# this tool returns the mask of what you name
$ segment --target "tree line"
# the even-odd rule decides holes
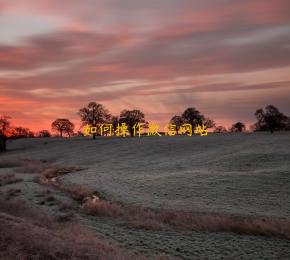
[[[93,139],[95,139],[97,135],[100,135],[100,128],[102,124],[112,124],[112,132],[115,133],[119,124],[126,123],[130,135],[133,136],[133,129],[135,124],[139,123],[144,125],[144,128],[148,127],[148,123],[145,119],[145,114],[141,111],[136,109],[132,110],[122,110],[119,116],[112,116],[109,111],[104,105],[95,102],[91,102],[84,107],[78,110],[78,114],[82,123],[81,127],[88,125],[96,128],[97,130],[93,135]],[[203,124],[207,128],[213,128],[215,133],[236,132],[242,132],[246,130],[246,125],[242,122],[235,122],[228,130],[223,126],[217,126],[213,120],[207,117],[194,107],[189,107],[180,115],[174,115],[169,121],[169,123],[175,126],[177,135],[179,133],[180,127],[184,124],[189,124],[194,128],[195,126]],[[267,105],[264,110],[261,108],[255,111],[255,116],[257,121],[254,125],[250,126],[250,131],[269,131],[272,133],[275,131],[290,130],[290,117],[287,116],[280,112],[278,108],[272,105]],[[0,116],[0,152],[6,150],[6,143],[7,139],[13,139],[31,137],[52,137],[50,130],[42,130],[35,133],[24,127],[12,127],[10,121],[10,117],[6,116]],[[62,138],[64,135],[69,137],[77,135],[82,135],[81,131],[75,132],[75,126],[68,118],[58,118],[51,123],[51,130],[59,134]]]

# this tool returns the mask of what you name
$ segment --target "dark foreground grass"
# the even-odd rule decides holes
[[[58,216],[54,218],[43,215],[31,208],[21,201],[6,201],[0,200],[0,259],[118,259],[145,259],[136,255],[130,255],[122,249],[104,242],[102,238],[98,237],[81,225],[73,222],[65,222]]]
[[[3,174],[5,175],[0,175],[0,187],[3,186],[7,185],[12,184],[23,181],[23,179],[19,178],[18,178],[13,174]]]

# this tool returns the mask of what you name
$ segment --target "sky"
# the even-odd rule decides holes
[[[198,0],[72,0],[0,0],[0,115],[11,115],[13,125],[27,127],[35,131],[42,129],[50,129],[51,123],[55,118],[67,118],[74,122],[79,130],[80,120],[77,114],[78,110],[92,101],[103,104],[114,115],[118,115],[122,109],[139,109],[144,112],[147,121],[165,125],[173,115],[180,115],[187,107],[195,107],[203,114],[215,120],[217,125],[229,126],[239,120],[249,125],[255,122],[254,111],[271,103],[276,106],[286,115],[290,115],[290,0]]]

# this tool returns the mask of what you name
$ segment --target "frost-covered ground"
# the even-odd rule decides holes
[[[170,137],[116,138],[101,138],[97,140],[85,139],[41,139],[13,141],[9,146],[20,150],[11,152],[11,156],[26,158],[43,159],[87,167],[82,173],[74,173],[63,177],[66,181],[87,185],[97,190],[106,192],[112,199],[129,203],[140,203],[147,206],[160,207],[174,207],[191,210],[201,210],[218,211],[242,214],[254,214],[284,216],[290,216],[290,134],[277,134],[259,133],[257,134],[236,134],[224,135],[218,134],[205,137]]]
[[[104,192],[111,200],[157,208],[162,207],[193,211],[227,213],[246,216],[269,216],[290,218],[290,133],[255,133],[253,134],[214,134],[204,137],[197,136],[122,138],[99,138],[95,141],[88,138],[58,139],[27,139],[13,141],[8,144],[9,152],[5,155],[1,155],[2,159],[11,158],[16,160],[22,158],[41,159],[64,164],[80,166],[87,169],[63,176],[61,180],[87,186],[95,190]],[[219,258],[223,256],[229,259],[239,258],[246,259],[258,259],[264,257],[270,259],[290,259],[290,246],[289,241],[270,238],[237,235],[221,233],[217,234],[209,234],[200,232],[178,233],[129,230],[108,220],[85,218],[86,223],[109,238],[119,242],[125,247],[138,252],[164,252],[187,259]],[[37,186],[35,183],[23,184],[32,189]]]

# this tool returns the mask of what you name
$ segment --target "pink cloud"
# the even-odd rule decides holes
[[[76,110],[92,100],[104,103],[114,114],[125,108],[140,108],[153,120],[167,122],[172,114],[179,113],[188,106],[195,106],[210,116],[216,117],[221,123],[240,118],[248,122],[253,120],[252,110],[259,104],[273,100],[290,114],[289,100],[285,94],[289,78],[285,75],[278,79],[270,77],[272,70],[284,69],[290,66],[289,52],[290,40],[288,27],[290,22],[289,1],[284,0],[248,1],[173,1],[169,0],[143,1],[124,0],[121,6],[119,0],[109,0],[101,3],[92,0],[80,1],[29,1],[22,2],[0,1],[0,12],[45,16],[54,21],[60,21],[54,32],[45,32],[24,38],[11,45],[0,43],[0,79],[1,103],[0,112],[10,113],[18,123],[36,129],[49,127],[50,121],[59,116],[71,118],[77,122]],[[267,78],[256,82],[254,77],[247,79],[246,74],[267,70]],[[232,112],[227,108],[236,103],[240,104]],[[222,75],[222,80],[212,79],[217,75]],[[277,87],[277,82],[283,85]],[[238,80],[232,79],[237,75]]]

